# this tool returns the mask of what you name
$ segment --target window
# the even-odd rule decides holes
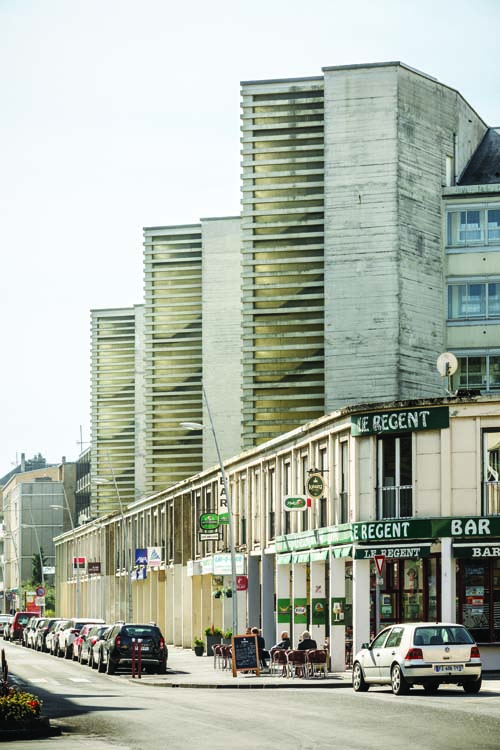
[[[491,283],[476,283],[452,284],[448,286],[448,318],[451,320],[459,320],[500,318],[500,283],[493,282]]]
[[[338,523],[342,524],[349,522],[348,505],[348,441],[343,441],[340,445],[340,460],[341,464],[340,469],[340,490],[338,519]]]
[[[274,539],[275,535],[275,499],[274,482],[275,474],[274,469],[270,469],[268,473],[268,507],[269,529],[269,535],[268,540]]]
[[[461,389],[480,389],[485,392],[500,390],[500,353],[496,354],[469,354],[457,355],[458,366],[457,370],[452,377],[452,387],[454,390]]]
[[[488,515],[496,515],[500,514],[500,431],[483,431],[483,514]]]
[[[288,496],[290,493],[290,482],[291,466],[290,462],[286,462],[284,466],[284,496]],[[284,510],[284,534],[289,534],[291,530],[290,516],[290,512]]]
[[[447,246],[470,246],[500,243],[500,208],[496,207],[479,207],[447,211]]]
[[[377,519],[412,517],[412,434],[406,434],[398,437],[386,436],[378,440],[378,466]]]
[[[318,508],[319,512],[318,525],[319,528],[325,528],[328,524],[328,501],[325,494],[318,499]],[[319,454],[320,464],[319,466],[321,475],[325,478],[328,474],[327,467],[327,452],[326,448],[320,448]]]

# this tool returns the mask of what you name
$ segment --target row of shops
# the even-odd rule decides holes
[[[99,519],[56,539],[56,584],[60,616],[72,614],[78,604],[81,615],[98,615],[107,619],[155,620],[171,643],[187,647],[210,626],[229,631],[235,607],[241,633],[248,625],[261,627],[268,646],[276,641],[281,630],[289,630],[294,644],[306,628],[320,645],[329,640],[333,668],[342,669],[352,638],[354,650],[386,624],[411,621],[457,621],[467,626],[480,645],[486,669],[500,669],[500,517],[497,504],[500,433],[500,400],[492,396],[469,399],[451,398],[344,409],[226,462],[225,468],[229,482],[234,523],[236,591],[232,592],[231,559],[227,528],[217,492],[220,481],[217,466],[155,496],[138,501],[120,513]],[[203,531],[199,520],[208,514],[216,516],[212,532]],[[75,574],[73,558],[85,559],[87,567]],[[311,478],[320,483],[316,493]]]

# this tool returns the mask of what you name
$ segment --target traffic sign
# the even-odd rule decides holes
[[[40,586],[36,588],[36,595],[37,597],[41,597],[45,596],[46,590],[44,586]]]
[[[385,561],[385,555],[374,555],[374,559],[377,572],[378,576],[382,578]]]

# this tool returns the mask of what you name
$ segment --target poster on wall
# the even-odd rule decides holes
[[[326,598],[313,598],[311,607],[312,613],[312,625],[322,625],[326,623]]]
[[[294,624],[307,624],[307,598],[294,598],[294,616],[293,618]]]
[[[289,623],[291,615],[291,600],[288,598],[282,598],[277,600],[277,619],[278,623]]]
[[[331,625],[345,625],[345,615],[346,601],[345,597],[336,597],[331,599]]]

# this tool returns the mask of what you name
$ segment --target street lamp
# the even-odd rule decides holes
[[[237,602],[236,597],[236,561],[234,531],[234,525],[232,507],[232,502],[227,477],[221,455],[214,425],[206,393],[204,386],[202,386],[203,397],[205,402],[210,423],[210,427],[213,437],[223,481],[224,489],[227,500],[229,527],[229,540],[231,561],[232,615],[232,630],[233,636],[237,635],[238,631]],[[204,425],[199,422],[181,422],[181,427],[190,430],[201,430],[205,429]]]
[[[79,556],[77,552],[77,543],[76,532],[72,514],[66,493],[64,489],[64,485],[62,485],[64,498],[65,502],[65,506],[54,504],[48,506],[53,510],[67,510],[70,521],[73,540],[73,555],[76,560],[76,565],[77,569],[76,576],[76,617],[80,617],[81,599],[81,594],[80,565]]]
[[[126,616],[125,618],[127,622],[132,622],[133,616],[132,595],[130,575],[131,575],[129,561],[129,541],[128,528],[125,519],[121,497],[115,475],[110,461],[112,480],[105,477],[95,476],[91,482],[96,485],[113,485],[118,500],[122,527],[122,545],[124,549],[125,557],[126,589]]]

